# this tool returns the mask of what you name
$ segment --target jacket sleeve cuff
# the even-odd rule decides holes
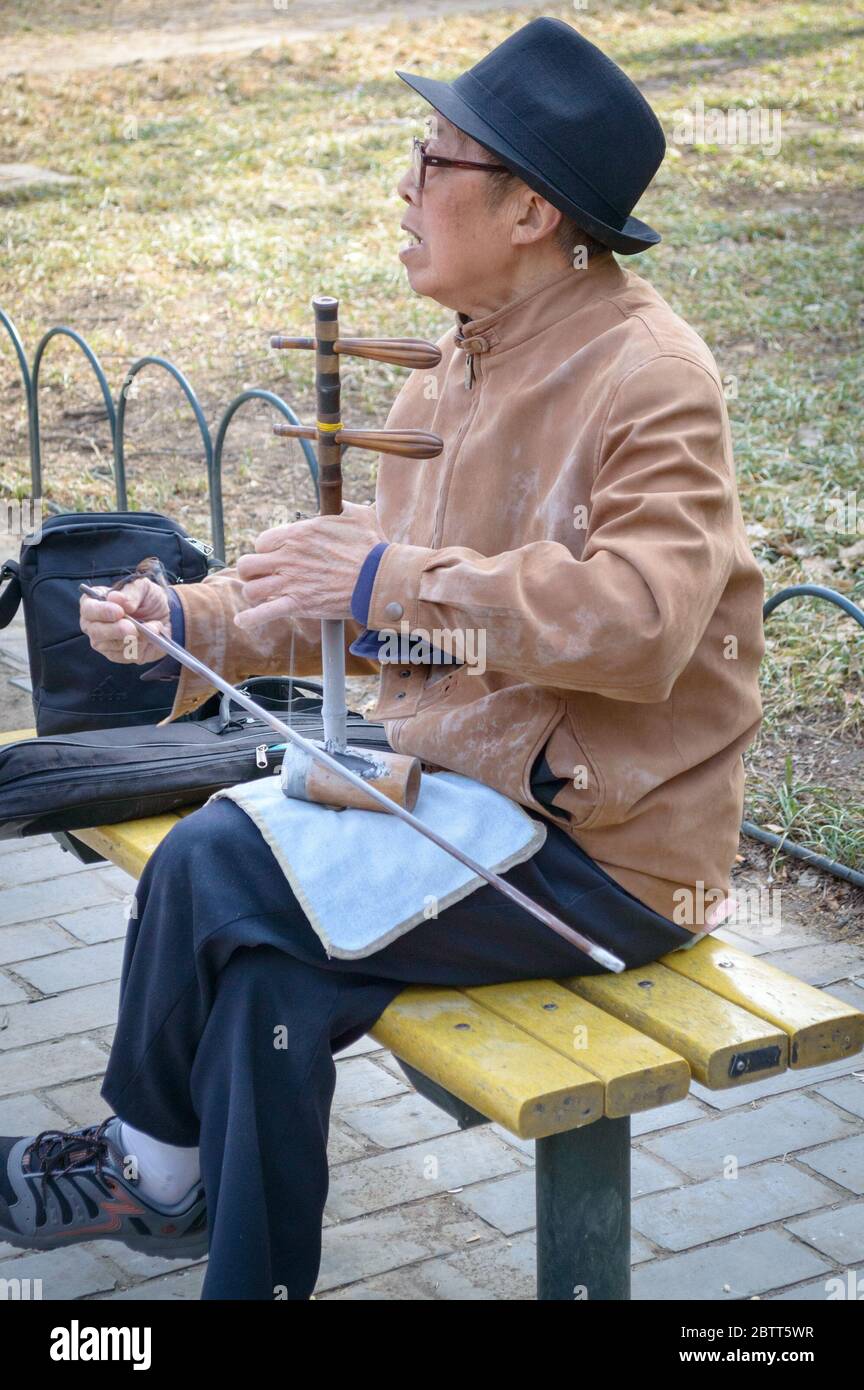
[[[368,622],[368,608],[376,575],[382,555],[387,548],[387,542],[382,542],[375,545],[368,553],[361,568],[351,599],[351,611],[354,618],[360,623],[366,626]]]
[[[172,639],[179,645],[185,645],[185,621],[181,603],[173,587],[168,590]],[[181,670],[180,663],[172,656],[166,655],[162,660],[141,675],[140,680],[145,681],[159,680],[164,681],[177,679]]]
[[[370,628],[403,630],[400,625],[407,624],[406,632],[420,627],[421,583],[423,572],[436,555],[436,549],[405,544],[389,544],[380,559],[374,581],[366,620]]]

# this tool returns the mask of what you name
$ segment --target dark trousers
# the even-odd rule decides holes
[[[487,884],[370,956],[355,960],[329,958],[254,823],[231,800],[219,799],[182,820],[153,852],[139,883],[129,924],[121,981],[119,1020],[101,1095],[126,1122],[168,1144],[199,1147],[208,1212],[210,1252],[203,1299],[309,1299],[320,1265],[322,1216],[328,1190],[327,1139],[335,1076],[334,1054],[362,1037],[406,984],[468,985],[607,972],[569,943]],[[505,873],[508,880],[626,959],[629,968],[646,964],[692,939],[690,933],[657,914],[615,884],[559,827],[547,822],[547,842],[532,858]]]

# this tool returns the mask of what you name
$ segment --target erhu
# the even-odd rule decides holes
[[[344,426],[341,416],[340,357],[362,357],[411,368],[435,367],[442,358],[435,344],[408,338],[339,338],[337,298],[321,295],[312,299],[315,322],[315,338],[274,335],[269,344],[277,350],[300,349],[315,351],[316,425],[275,424],[275,435],[314,440],[318,452],[319,515],[336,515],[342,512],[342,452],[350,446],[417,459],[435,458],[444,448],[440,436],[417,430],[356,430]],[[321,620],[322,648],[324,749],[388,797],[411,811],[420,790],[421,768],[418,758],[389,751],[349,749],[347,738],[347,712],[345,666],[345,626],[342,620]],[[327,769],[294,744],[287,749],[281,773],[285,794],[327,804],[352,805],[379,810],[383,808]]]

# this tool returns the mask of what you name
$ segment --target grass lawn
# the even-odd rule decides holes
[[[667,158],[638,211],[665,237],[659,248],[623,261],[648,278],[709,343],[726,382],[743,510],[769,593],[795,581],[823,582],[864,603],[864,489],[860,488],[862,255],[864,248],[861,180],[864,22],[846,6],[829,3],[692,3],[497,11],[400,22],[226,58],[199,57],[74,73],[7,77],[0,98],[0,162],[41,164],[78,180],[5,194],[0,212],[0,305],[14,318],[30,356],[43,330],[63,321],[83,332],[103,363],[116,395],[128,362],[145,353],[166,355],[187,373],[213,429],[225,403],[247,385],[275,389],[307,420],[312,409],[310,356],[268,350],[270,332],[310,333],[310,298],[320,291],[340,297],[344,333],[437,337],[453,319],[447,310],[412,295],[396,255],[403,206],[394,189],[427,108],[393,73],[396,67],[452,77],[536,13],[559,15],[607,50],[644,89],[670,139]],[[766,624],[765,726],[751,755],[748,816],[860,869],[864,867],[862,630],[824,603],[798,600],[780,609]],[[42,401],[45,496],[63,508],[106,509],[113,505],[109,435],[95,383],[71,345],[59,341],[45,355]],[[131,507],[169,511],[197,535],[208,535],[206,480],[194,420],[167,378],[146,371],[130,408],[127,456]],[[269,412],[255,407],[236,417],[225,455],[225,489],[229,560],[288,506],[312,511],[315,499],[298,447],[271,438]],[[681,111],[701,98],[706,108],[768,108],[781,114],[782,147],[674,142]],[[5,344],[0,367],[0,495],[30,493],[22,392]],[[358,359],[344,369],[346,418],[360,427],[381,423],[405,372]],[[347,497],[363,501],[374,490],[374,455],[347,453]]]

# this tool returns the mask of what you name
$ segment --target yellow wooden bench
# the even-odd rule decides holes
[[[806,1069],[851,1056],[864,1048],[864,1013],[719,940],[707,937],[691,949],[673,952],[650,966],[620,974],[500,984],[469,988],[409,987],[389,1005],[370,1033],[394,1053],[415,1088],[466,1127],[496,1121],[515,1136],[536,1141],[537,1246],[537,1297],[542,1300],[574,1299],[626,1300],[630,1295],[630,1115],[681,1100],[689,1091],[691,1076],[712,1091],[740,1087],[790,1069]],[[138,879],[151,854],[187,810],[56,837],[67,847],[84,846]],[[31,730],[0,736],[0,743],[34,735]]]

